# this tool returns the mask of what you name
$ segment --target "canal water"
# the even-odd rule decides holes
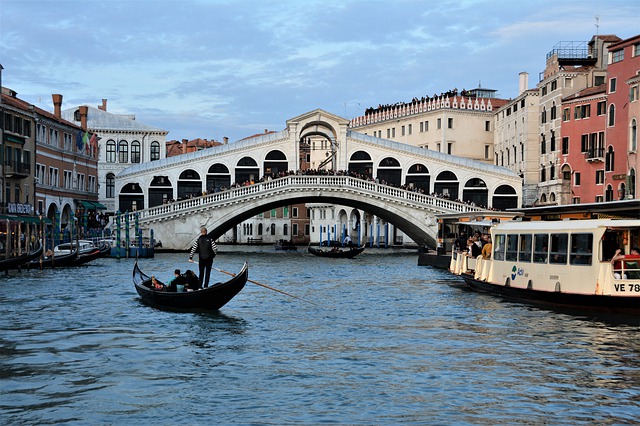
[[[133,259],[101,259],[82,268],[15,272],[0,278],[0,421],[5,425],[60,424],[76,425],[345,424],[485,424],[636,424],[640,418],[640,327],[632,321],[566,314],[505,301],[467,290],[459,277],[418,265],[416,252],[372,249],[352,260],[333,260],[314,257],[304,251],[282,252],[269,247],[221,246],[214,266],[231,272],[238,271],[245,260],[250,263],[250,279],[302,298],[290,297],[251,283],[218,313],[178,313],[161,311],[141,304],[132,285]],[[153,259],[140,260],[142,271],[169,279],[175,268],[193,268],[185,254],[159,254]],[[224,281],[229,277],[214,271],[213,280]]]

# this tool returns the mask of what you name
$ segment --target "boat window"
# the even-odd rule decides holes
[[[532,248],[533,236],[529,234],[522,234],[520,236],[519,259],[520,262],[531,262],[532,256]]]
[[[502,235],[496,235],[493,244],[493,255],[492,255],[494,260],[504,260],[505,242],[505,235],[500,234]]]
[[[571,234],[571,241],[570,264],[575,265],[592,265],[593,234],[589,233]]]
[[[517,259],[518,247],[518,235],[508,235],[507,238],[507,246],[506,255],[505,259],[508,261],[516,261]]]
[[[550,254],[549,263],[554,264],[567,264],[568,234],[562,234],[551,234],[551,239]]]
[[[534,263],[547,263],[548,251],[548,238],[549,238],[547,234],[535,234],[534,243]]]

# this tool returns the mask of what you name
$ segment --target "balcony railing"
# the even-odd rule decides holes
[[[584,152],[585,158],[589,161],[591,162],[604,161],[604,156],[605,152],[604,148],[593,148]]]
[[[10,177],[25,178],[31,175],[31,167],[30,163],[26,163],[17,161],[5,162],[5,176]]]

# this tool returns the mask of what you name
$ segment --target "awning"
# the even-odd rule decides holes
[[[107,207],[100,203],[96,201],[83,200],[79,200],[78,203],[83,206],[85,210],[107,210]]]
[[[21,221],[21,222],[34,223],[40,223],[40,217],[28,216],[18,216],[0,215],[0,220]],[[51,223],[51,220],[45,217],[42,217],[42,222],[45,223]]]
[[[100,203],[96,201],[95,201],[90,202],[94,205],[97,210],[107,210],[107,207]]]

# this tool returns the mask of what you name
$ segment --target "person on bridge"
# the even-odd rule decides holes
[[[193,245],[190,252],[189,261],[193,263],[193,257],[197,251],[199,255],[199,287],[202,288],[204,283],[205,288],[209,286],[210,275],[214,258],[217,253],[217,246],[213,238],[207,235],[207,229],[203,226],[201,229],[201,234]]]

